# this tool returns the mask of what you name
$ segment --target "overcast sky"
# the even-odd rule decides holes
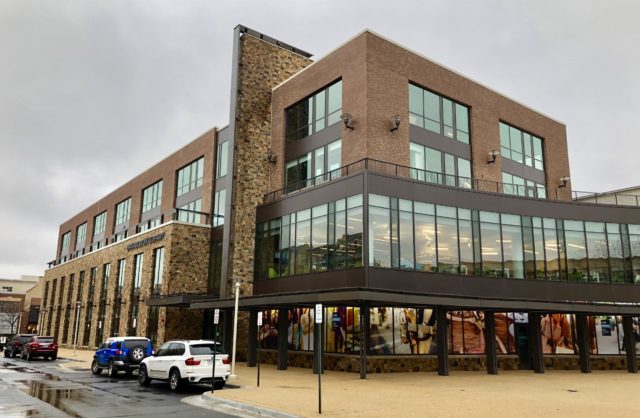
[[[567,124],[573,190],[601,191],[638,185],[639,134],[633,128],[640,114],[640,24],[640,2],[634,1],[399,1],[208,1],[186,0],[174,1],[0,0],[0,277],[11,278],[24,274],[43,274],[47,261],[54,259],[59,224],[213,126],[222,127],[228,123],[232,36],[235,24],[242,24],[310,52],[319,58],[363,29],[371,29]]]

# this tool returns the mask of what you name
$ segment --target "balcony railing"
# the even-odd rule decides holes
[[[602,193],[578,191],[573,191],[573,200],[583,203],[590,203],[623,206],[640,206],[640,195],[620,193],[612,192],[614,193]]]
[[[483,179],[465,177],[440,173],[367,158],[358,161],[291,185],[264,195],[264,203],[268,203],[303,190],[309,189],[337,178],[364,171],[379,173],[434,184],[457,188],[469,189],[532,198],[557,200],[559,196],[558,189],[552,189],[539,186],[537,187],[504,183]]]
[[[210,214],[205,212],[201,212],[178,208],[174,208],[154,218],[141,223],[132,228],[135,234],[142,233],[171,221],[178,221],[204,225],[209,225]],[[120,241],[124,239],[121,231],[102,240],[92,243],[88,246],[60,257],[47,263],[49,268],[53,267],[83,255],[93,252],[106,246]]]

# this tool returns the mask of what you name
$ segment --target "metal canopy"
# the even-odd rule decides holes
[[[566,302],[532,301],[478,298],[466,298],[453,296],[431,295],[422,295],[413,293],[395,292],[383,290],[356,288],[344,288],[321,292],[302,292],[251,296],[240,298],[239,303],[239,308],[246,310],[312,306],[317,303],[358,306],[364,305],[375,306],[443,306],[449,308],[479,309],[497,311],[530,311],[588,313],[619,315],[640,315],[640,305]],[[192,309],[230,309],[234,307],[234,298],[220,299],[209,298],[205,299],[195,300],[188,305]]]

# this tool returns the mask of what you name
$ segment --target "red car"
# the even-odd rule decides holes
[[[46,359],[56,360],[59,347],[52,336],[33,336],[23,346],[21,358],[31,361],[30,360],[36,357],[42,357]]]

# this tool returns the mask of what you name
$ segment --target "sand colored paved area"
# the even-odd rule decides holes
[[[447,377],[441,377],[433,373],[372,374],[365,380],[360,380],[358,373],[326,372],[323,376],[323,416],[384,417],[497,417],[640,417],[640,374],[631,374],[622,371],[608,372],[601,371],[585,374],[575,371],[549,371],[542,375],[527,371],[509,371],[492,377],[483,372],[456,372]],[[273,365],[261,366],[261,386],[256,388],[255,369],[239,364],[237,383],[244,387],[239,389],[216,391],[216,396],[304,416],[317,416],[317,376],[307,369],[290,368],[286,371],[277,371]]]
[[[90,368],[93,357],[95,350],[76,350],[75,356],[72,349],[59,348],[58,353],[58,358],[62,359],[69,360],[62,363],[63,367],[74,368]]]

